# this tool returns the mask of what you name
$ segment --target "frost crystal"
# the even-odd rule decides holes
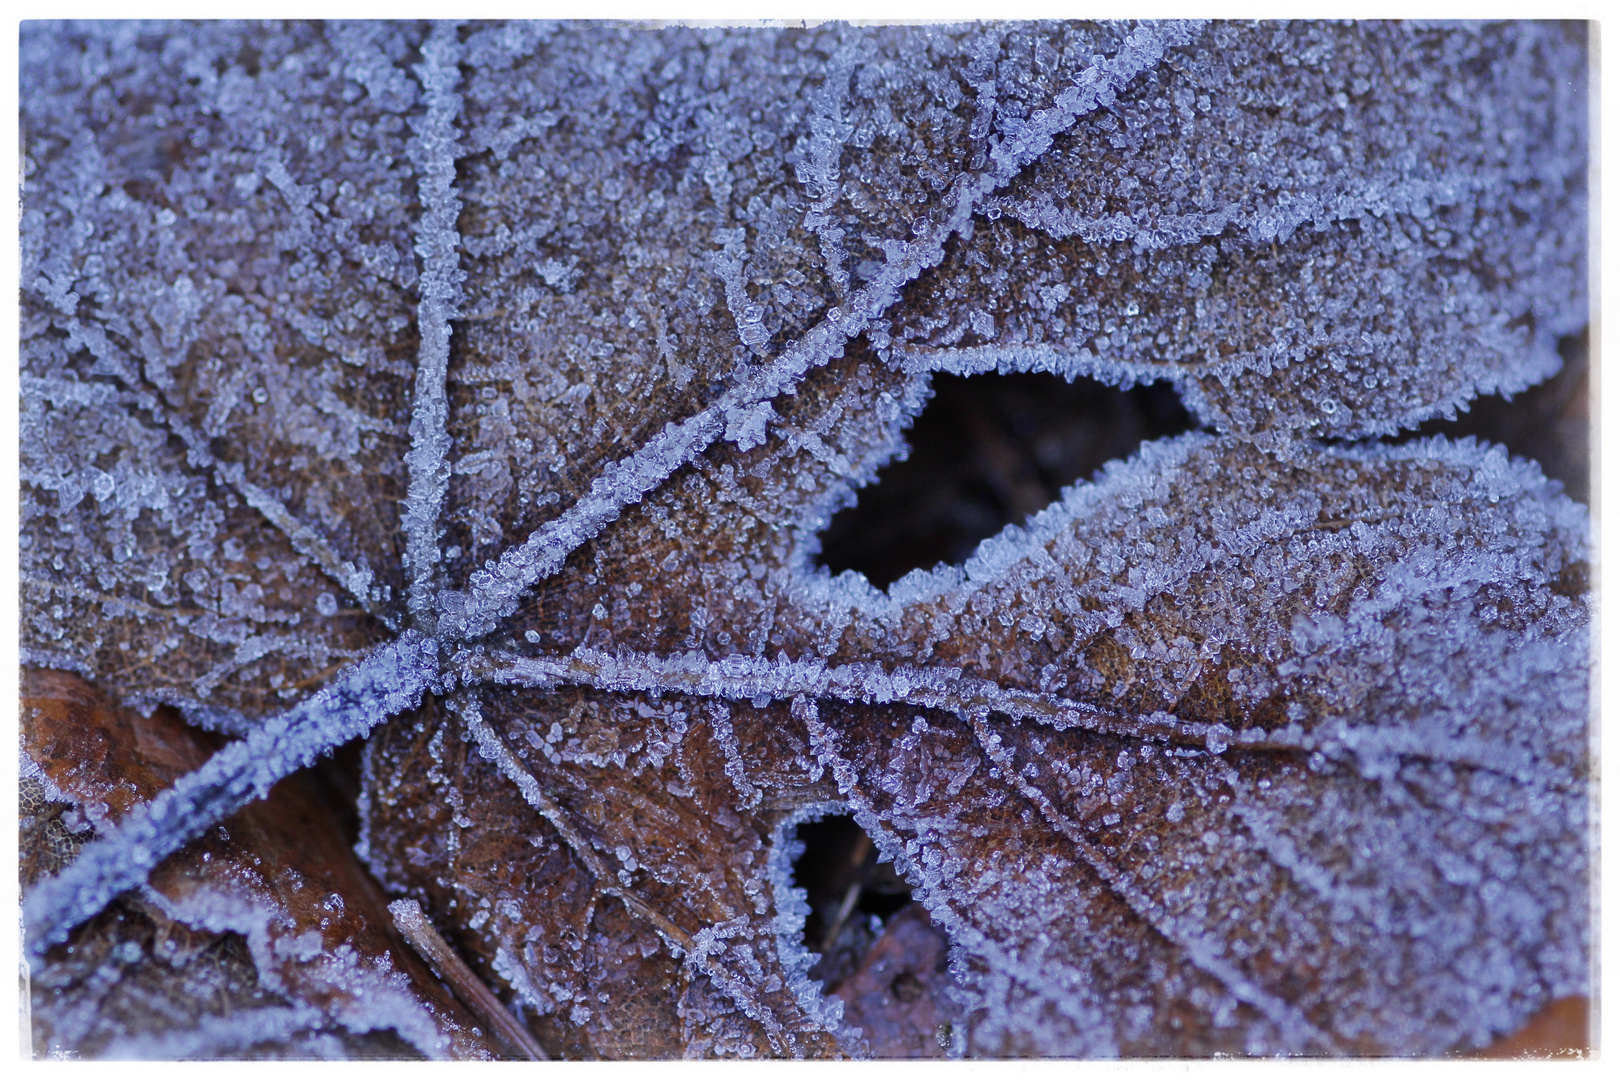
[[[1443,1054],[1487,1046],[1557,999],[1588,995],[1587,514],[1531,463],[1474,440],[1387,437],[1555,372],[1559,341],[1586,326],[1587,39],[1581,25],[1057,24],[756,29],[527,24],[25,24],[22,36],[22,592],[30,886],[23,903],[42,1049],[135,1056],[493,1052],[400,939],[359,929],[388,902],[462,953],[501,1027],[562,1057],[864,1055],[883,1045],[872,1008],[812,980],[804,894],[790,878],[798,823],[848,812],[915,898],[876,934],[863,984],[889,986],[883,1033],[923,1024],[920,992],[954,1007],[952,1028],[911,1031],[924,1052],[981,1055]],[[911,572],[886,590],[815,567],[819,530],[897,455],[937,376],[1017,372],[1175,386],[1202,430],[1150,443],[979,546],[963,565]],[[362,735],[358,849],[375,881],[292,860],[253,823],[315,759]],[[184,957],[156,964],[136,928],[158,921],[247,950],[211,974]],[[951,956],[922,991],[875,970],[924,938]],[[184,720],[229,742],[152,741]],[[92,692],[145,712],[87,707]]]

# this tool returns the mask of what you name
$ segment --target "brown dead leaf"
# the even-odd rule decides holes
[[[366,1056],[401,1053],[488,1059],[495,1054],[473,1019],[450,997],[392,928],[385,897],[357,862],[313,776],[300,774],[280,782],[267,798],[240,812],[157,868],[140,896],[128,898],[122,920],[88,929],[47,956],[48,969],[67,964],[80,977],[64,980],[58,970],[33,991],[36,1050],[100,1056],[212,1056],[274,1052],[302,1046],[319,1053],[320,1038]],[[38,770],[36,784],[94,829],[110,827],[138,800],[148,800],[208,758],[220,740],[182,724],[170,709],[144,715],[116,704],[71,673],[25,670],[22,704],[24,751]],[[165,1005],[144,1029],[119,1031],[115,1016],[80,1017],[88,998],[107,993],[108,955],[120,965],[142,965],[144,991]],[[251,1009],[237,1002],[209,1025],[208,979],[180,958],[213,954],[233,958],[230,982],[255,999]],[[24,867],[41,862],[25,846]]]

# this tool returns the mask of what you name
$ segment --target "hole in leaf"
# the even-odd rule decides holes
[[[884,922],[911,902],[911,889],[889,862],[880,860],[876,846],[849,815],[836,815],[801,824],[796,833],[805,850],[793,863],[793,883],[805,890],[810,911],[805,924],[803,942],[808,950],[821,955],[810,971],[811,977],[832,988],[853,974],[882,931]]]
[[[1108,461],[1130,455],[1142,442],[1187,432],[1197,426],[1170,384],[1161,382],[1123,390],[1081,377],[1071,382],[1047,373],[964,376],[941,374],[934,377],[934,395],[909,432],[910,456],[881,469],[875,482],[860,492],[856,504],[836,514],[822,538],[821,563],[835,574],[853,568],[881,589],[914,569],[965,562],[980,541],[1048,506],[1071,482],[1091,476]]]
[[[312,776],[328,803],[350,847],[358,842],[360,835],[358,803],[362,785],[362,755],[367,736],[361,736],[337,747],[329,754],[318,760],[312,770]]]
[[[1589,448],[1589,331],[1561,339],[1558,347],[1565,364],[1556,375],[1508,399],[1498,394],[1481,396],[1470,403],[1468,411],[1451,420],[1438,419],[1425,422],[1413,433],[1393,441],[1399,442],[1439,434],[1455,439],[1469,436],[1505,446],[1511,455],[1536,460],[1545,475],[1562,483],[1568,497],[1584,503],[1589,501],[1590,471]]]

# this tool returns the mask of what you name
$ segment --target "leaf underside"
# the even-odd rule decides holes
[[[1552,1003],[1589,994],[1588,514],[1533,464],[1475,439],[1388,438],[1557,372],[1559,343],[1587,325],[1585,27],[1081,23],[744,30],[576,24],[24,24],[23,35],[22,511],[24,862],[36,1052],[88,1056],[495,1056],[512,1052],[464,993],[436,980],[388,921],[387,896],[410,897],[552,1057],[978,1055],[983,1056],[1436,1055],[1486,1048]],[[910,572],[885,589],[817,566],[820,532],[905,446],[937,376],[1025,372],[1174,386],[1198,430],[1149,442],[952,564]],[[851,814],[914,901],[859,932],[876,941],[831,988],[813,977],[798,827]],[[303,766],[366,733],[356,792]]]

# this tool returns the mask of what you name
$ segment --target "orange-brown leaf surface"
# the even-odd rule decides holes
[[[119,900],[119,910],[51,954],[35,988],[45,993],[36,1006],[42,1049],[89,1055],[209,1056],[234,1053],[387,1056],[416,1053],[483,1059],[497,1055],[472,1018],[450,997],[392,929],[385,898],[346,844],[340,820],[314,776],[301,773],[281,781],[266,798],[237,813],[158,868],[146,887]],[[23,821],[24,885],[70,860],[61,843],[72,836],[66,817],[83,828],[106,826],[207,760],[219,739],[184,725],[166,708],[145,716],[117,705],[73,674],[32,669],[25,674],[22,703],[24,754],[37,771],[23,777],[35,803]]]

